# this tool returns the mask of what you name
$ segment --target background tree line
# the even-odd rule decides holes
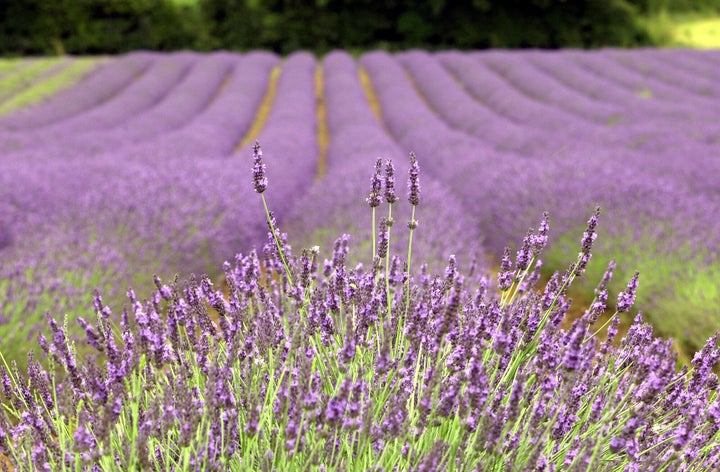
[[[284,53],[299,49],[309,49],[321,53],[335,48],[362,49],[381,47],[389,49],[436,48],[539,47],[543,48],[651,45],[651,39],[639,19],[641,15],[660,10],[707,9],[719,10],[720,0],[390,0],[379,2],[372,0],[9,0],[0,0],[0,54],[15,55],[66,53],[79,54],[110,54],[139,49],[165,50],[190,49],[202,50],[223,49],[239,50],[266,49]]]

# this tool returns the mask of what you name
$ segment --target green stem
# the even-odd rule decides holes
[[[390,245],[391,238],[390,238],[392,226],[389,223],[387,230],[388,249],[387,249],[385,265],[385,288],[386,294],[387,314],[389,318],[391,310],[390,292],[389,279],[390,257]],[[389,204],[388,217],[388,222],[392,222],[392,204]]]
[[[611,317],[610,316],[606,322],[591,335],[583,340],[583,344],[591,339],[595,336],[611,322],[614,318],[616,316],[619,314],[617,310],[615,312]]]
[[[407,261],[407,270],[406,293],[406,301],[405,314],[407,315],[409,311],[410,297],[410,283],[411,265],[412,245],[414,229],[413,229],[415,221],[415,212],[416,206],[414,205],[412,206],[411,219],[410,217],[411,226],[409,234],[408,254]]]
[[[287,263],[284,253],[280,244],[279,238],[277,237],[275,228],[271,218],[264,194],[260,193],[266,214],[266,217],[276,244],[277,249],[284,267],[289,285],[294,287],[294,285],[288,264]]]
[[[376,228],[376,211],[375,207],[372,207],[372,232],[371,230],[372,238],[372,248],[371,261],[374,261],[376,253],[376,232],[375,234]]]

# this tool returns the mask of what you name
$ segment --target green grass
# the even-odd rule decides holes
[[[51,96],[77,83],[99,63],[101,58],[75,58],[71,63],[54,74],[39,81],[34,81],[42,72],[59,63],[57,58],[41,61],[39,66],[24,68],[20,73],[8,77],[4,80],[0,80],[0,104],[0,116],[9,114],[20,109],[40,103],[46,100]],[[32,69],[30,75],[28,69]]]
[[[651,36],[653,43],[660,47],[683,47],[703,49],[711,49],[720,48],[720,16],[704,13],[694,13],[674,14],[662,11],[641,20]]]
[[[26,63],[26,60],[21,58],[0,58],[0,78],[5,75],[9,74],[13,72],[18,68],[22,66]]]
[[[707,49],[710,48],[720,48],[720,17],[716,18],[700,19],[682,21],[677,24],[674,30],[674,38],[678,45]]]
[[[57,57],[47,57],[45,58],[28,61],[23,67],[17,67],[13,69],[13,72],[8,74],[0,79],[0,101],[3,101],[26,88],[32,84],[36,80],[53,68],[60,65],[66,59]]]
[[[717,330],[720,317],[720,291],[716,283],[720,278],[720,268],[708,264],[690,248],[668,248],[658,241],[651,238],[634,236],[629,233],[623,236],[600,235],[596,244],[592,261],[585,276],[576,282],[576,287],[586,294],[601,279],[604,271],[612,258],[619,262],[610,285],[611,292],[617,293],[623,289],[635,270],[640,270],[640,289],[638,293],[636,306],[653,325],[660,335],[674,338],[681,357],[687,361],[695,351],[704,345],[708,337]],[[543,256],[544,270],[550,272],[562,269],[565,262],[572,254],[577,244],[576,230],[563,234],[547,248]],[[616,301],[611,299],[608,304],[613,307]]]

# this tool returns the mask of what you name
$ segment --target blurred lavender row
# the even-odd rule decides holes
[[[159,56],[153,60],[165,65],[147,70],[177,84],[155,104],[146,103],[143,113],[131,114],[109,129],[106,121],[85,133],[75,134],[72,127],[96,114],[94,107],[48,126],[13,132],[21,139],[31,140],[45,128],[61,136],[64,121],[71,126],[67,134],[77,137],[67,147],[61,139],[1,154],[5,172],[0,175],[2,284],[0,290],[4,299],[2,321],[10,324],[0,337],[7,342],[39,320],[26,314],[84,309],[95,286],[121,294],[130,286],[145,286],[152,274],[219,272],[222,261],[263,241],[266,230],[262,206],[253,191],[248,173],[251,163],[249,146],[237,146],[247,137],[269,85],[270,72],[282,62],[274,54],[258,52],[241,55],[227,53]],[[283,60],[272,108],[259,139],[267,140],[266,158],[273,166],[274,191],[279,215],[292,199],[299,197],[316,172],[314,73],[317,61],[308,53],[298,53]],[[123,107],[137,98],[130,85],[113,100],[104,101],[100,108],[117,110],[118,117]],[[163,82],[160,77],[147,77],[147,83]]]
[[[713,96],[711,88],[702,96],[692,86],[681,93],[695,98],[695,107],[679,106],[675,116],[667,111],[670,101],[654,111],[642,96],[624,105],[602,97],[620,89],[602,78],[606,87],[598,91],[598,98],[579,100],[581,94],[533,66],[532,62],[555,64],[554,76],[562,77],[566,52],[446,52],[434,54],[416,51],[394,55],[381,52],[366,53],[359,62],[367,70],[381,106],[383,123],[400,145],[412,147],[427,157],[424,168],[458,194],[484,235],[490,250],[497,254],[528,227],[544,209],[551,212],[554,227],[561,233],[558,249],[575,242],[566,239],[595,204],[601,204],[608,225],[598,253],[621,260],[626,274],[638,268],[647,275],[645,307],[655,314],[652,318],[665,333],[692,339],[697,347],[717,326],[717,292],[708,282],[717,273],[720,229],[716,220],[708,217],[720,210],[717,182],[720,171],[720,152],[714,140],[716,125],[708,120],[718,114],[717,107],[699,105]],[[652,90],[655,82],[680,84],[681,73],[673,73],[669,78],[649,76],[645,80],[647,89]],[[622,70],[624,55],[607,50],[607,58]],[[673,312],[681,307],[691,313],[684,321],[666,311],[672,306]]]

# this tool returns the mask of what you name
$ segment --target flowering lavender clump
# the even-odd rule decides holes
[[[93,299],[97,322],[80,321],[87,342],[69,339],[66,326],[50,318],[51,338],[38,338],[50,366],[43,366],[30,354],[26,374],[3,358],[0,367],[0,452],[16,469],[131,470],[350,470],[371,464],[379,470],[715,470],[720,460],[720,412],[717,375],[713,371],[720,357],[716,336],[711,337],[689,366],[678,372],[671,341],[657,338],[639,314],[620,343],[613,343],[623,311],[630,308],[637,288],[636,275],[621,296],[605,340],[598,340],[585,316],[575,320],[569,330],[562,327],[571,302],[564,297],[578,263],[554,275],[544,292],[503,288],[463,273],[453,254],[444,273],[399,278],[403,283],[388,283],[374,263],[348,267],[348,236],[338,239],[331,259],[320,271],[315,247],[295,258],[285,236],[272,230],[262,258],[254,250],[223,265],[226,290],[218,290],[207,275],[165,283],[157,277],[149,281],[151,295],[143,299],[130,289],[116,330],[111,321],[115,315],[97,293]],[[510,274],[510,287],[533,266],[523,261],[521,274],[513,271],[509,249],[502,272]],[[540,255],[532,233],[525,237],[530,258]],[[607,292],[604,278],[598,294]]]

